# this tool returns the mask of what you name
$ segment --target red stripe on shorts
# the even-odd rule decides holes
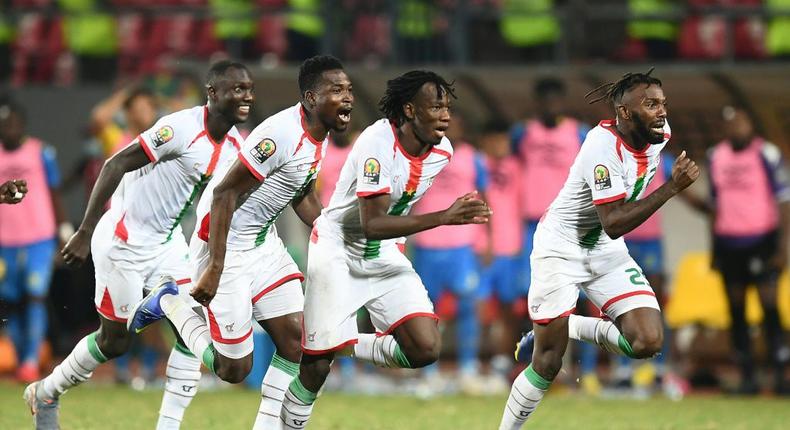
[[[304,280],[304,276],[300,273],[295,273],[286,276],[275,282],[260,292],[252,298],[252,303],[255,304],[259,300],[266,294],[272,290],[292,280],[297,279],[301,282]]]
[[[403,317],[394,323],[386,330],[382,333],[377,333],[377,336],[383,336],[391,334],[395,329],[407,321],[414,318],[421,317],[427,317],[436,320],[438,323],[439,316],[434,313],[422,312],[415,313],[409,314]]]
[[[537,320],[533,319],[532,320],[535,324],[544,325],[548,324],[553,321],[560,318],[566,317],[574,313],[576,309],[575,307],[555,317],[542,319]]]
[[[614,297],[607,301],[601,308],[601,312],[605,312],[611,305],[619,301],[633,296],[640,295],[647,295],[655,297],[655,293],[651,291],[643,290],[634,291],[622,294]]]

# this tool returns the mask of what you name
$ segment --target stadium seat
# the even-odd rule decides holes
[[[25,13],[19,18],[17,29],[17,35],[13,44],[12,51],[13,61],[12,80],[13,84],[17,86],[22,85],[34,79],[35,69],[37,65],[37,60],[44,46],[47,30],[45,18],[41,15],[36,13]]]
[[[672,329],[691,324],[701,324],[711,328],[728,329],[731,323],[729,315],[727,299],[722,279],[718,273],[710,268],[710,254],[703,252],[693,252],[685,255],[681,260],[676,271],[671,295],[665,310],[666,322]],[[790,328],[790,275],[786,272],[780,278],[778,298],[780,314],[784,328]],[[751,286],[746,298],[746,316],[748,324],[755,325],[761,323],[763,316],[757,291]]]
[[[214,22],[210,19],[204,19],[196,25],[197,31],[194,44],[193,45],[193,54],[200,57],[207,58],[215,53],[223,50],[223,46],[216,37],[214,33]]]
[[[758,18],[749,18],[736,21],[734,28],[734,48],[736,57],[741,58],[758,59],[762,59],[766,57],[765,44],[765,26],[763,21]]]
[[[351,59],[360,60],[371,55],[381,57],[385,57],[389,54],[391,46],[390,36],[391,32],[389,19],[385,16],[370,14],[359,15],[354,23],[353,36],[349,38],[346,47],[347,54]]]
[[[272,14],[261,16],[258,22],[258,29],[256,37],[256,47],[260,53],[271,53],[276,54],[279,58],[283,58],[287,49],[287,42],[285,25],[281,16]]]
[[[680,33],[678,40],[678,50],[681,57],[688,59],[714,59],[721,58],[725,51],[725,38],[726,24],[723,18],[717,17],[706,17],[694,16],[685,20],[681,26]]]
[[[140,63],[143,55],[146,30],[146,22],[142,15],[137,13],[122,14],[117,20],[118,24],[117,28],[119,44],[119,73],[123,76],[137,76],[140,70]]]

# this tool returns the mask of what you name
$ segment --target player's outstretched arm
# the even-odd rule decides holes
[[[645,198],[632,202],[627,202],[623,199],[608,203],[595,205],[604,230],[611,239],[618,238],[631,231],[648,219],[654,213],[667,201],[691,185],[699,176],[699,168],[693,161],[687,158],[684,150],[677,159],[673,167],[671,179]]]
[[[217,185],[213,192],[210,214],[209,236],[208,243],[210,256],[208,266],[191,292],[192,298],[206,307],[215,296],[224,265],[227,238],[233,214],[237,207],[240,197],[250,191],[260,182],[253,175],[247,167],[237,160],[232,166],[221,182]]]
[[[0,203],[16,204],[21,202],[27,192],[27,185],[25,180],[10,180],[0,185]]]
[[[316,181],[312,180],[305,188],[301,194],[293,199],[292,206],[294,210],[303,223],[310,227],[312,227],[314,221],[320,214],[323,208],[315,186]]]
[[[118,186],[125,173],[138,169],[150,163],[149,159],[139,141],[135,140],[125,148],[107,160],[104,164],[90,196],[85,214],[78,230],[65,245],[62,252],[65,262],[70,265],[81,265],[89,255],[91,237],[96,226],[103,213],[104,206]]]
[[[419,215],[395,216],[388,214],[390,203],[390,194],[384,194],[368,197],[359,197],[362,228],[366,238],[370,240],[381,240],[395,238],[409,235],[443,225],[472,224],[482,224],[487,223],[492,213],[486,203],[477,198],[477,192],[471,192],[459,198],[446,210]]]

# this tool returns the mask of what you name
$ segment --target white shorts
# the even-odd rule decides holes
[[[172,276],[178,282],[180,295],[194,307],[200,306],[190,297],[192,267],[187,244],[182,235],[176,234],[166,243],[143,247],[129,245],[114,235],[115,228],[110,217],[105,216],[99,222],[94,232],[91,243],[91,251],[95,269],[95,294],[94,301],[98,313],[105,318],[117,322],[125,323],[130,316],[130,310],[143,298],[143,288],[153,289],[164,275]]]
[[[301,282],[304,278],[292,258],[288,253],[279,238],[269,234],[265,243],[251,250],[239,251],[227,250],[225,258],[225,264],[216,295],[206,309],[212,342],[216,350],[225,357],[236,359],[245,357],[253,352],[253,341],[252,337],[253,321],[261,321],[303,311],[304,299]],[[195,280],[199,279],[208,262],[209,255],[208,244],[194,235],[190,245],[190,253],[196,265]]]
[[[534,246],[530,258],[532,275],[528,298],[530,318],[537,324],[546,324],[557,318],[568,316],[575,311],[580,289],[583,290],[592,303],[612,320],[633,309],[644,307],[660,309],[654,293],[641,269],[630,256],[623,241],[617,240],[595,249],[583,248],[547,231],[539,225],[534,237]]]
[[[347,255],[343,241],[328,234],[318,237],[314,232],[309,245],[302,344],[304,353],[314,355],[337,351],[358,342],[358,333],[356,313],[363,306],[369,311],[372,322],[378,332],[389,334],[402,323],[414,317],[429,317],[438,320],[424,285],[409,261],[395,245],[382,247],[380,257],[369,260]]]

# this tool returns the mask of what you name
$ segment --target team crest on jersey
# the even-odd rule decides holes
[[[152,140],[155,147],[159,147],[173,139],[174,133],[173,128],[169,126],[163,126],[155,132]]]
[[[377,185],[379,184],[381,167],[379,161],[375,158],[369,158],[365,161],[363,174],[365,184]]]
[[[599,191],[611,188],[612,185],[609,171],[607,167],[600,164],[595,166],[594,171],[594,178],[595,190]]]
[[[253,149],[249,152],[258,163],[263,163],[269,158],[276,152],[276,145],[274,141],[269,138],[264,138],[259,144],[252,148]]]

